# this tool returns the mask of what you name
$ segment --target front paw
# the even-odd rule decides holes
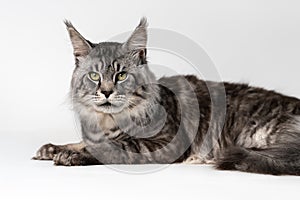
[[[54,156],[59,153],[62,149],[60,146],[54,145],[50,143],[48,144],[46,144],[41,147],[40,148],[37,152],[36,154],[37,155],[32,158],[32,159],[39,160],[53,160]]]
[[[53,160],[55,165],[73,166],[76,166],[83,165],[83,159],[84,159],[82,155],[78,152],[69,150],[65,150],[65,151],[60,152],[54,156]]]
[[[74,151],[70,150],[64,150],[55,155],[53,159],[55,165],[72,166],[94,165],[98,165],[101,164],[98,160],[91,155],[87,153]]]

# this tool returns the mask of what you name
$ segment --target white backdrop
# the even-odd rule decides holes
[[[117,1],[113,0],[91,1],[54,0],[50,1],[18,0],[0,1],[0,88],[1,93],[0,108],[0,144],[1,156],[8,160],[0,173],[0,185],[2,189],[6,187],[7,194],[23,186],[17,183],[19,174],[13,176],[12,170],[18,170],[18,166],[27,166],[28,176],[22,178],[31,178],[30,173],[38,171],[38,176],[45,176],[46,172],[52,176],[53,171],[43,171],[44,167],[48,170],[55,170],[50,163],[38,164],[28,160],[39,145],[49,141],[61,143],[79,140],[79,136],[75,129],[73,115],[66,100],[72,71],[74,66],[71,44],[63,23],[64,18],[71,20],[75,26],[85,37],[94,42],[104,41],[117,34],[127,31],[133,30],[142,16],[147,16],[150,27],[169,29],[187,36],[204,48],[215,64],[223,81],[245,82],[270,89],[275,89],[288,95],[300,97],[299,73],[300,69],[300,2],[296,0],[241,0],[173,1],[151,0],[147,1],[137,0]],[[264,177],[238,173],[234,173],[226,187],[230,191],[230,185],[242,181],[240,177],[247,177],[246,181],[252,186],[256,185],[258,190],[263,193],[262,187],[271,182],[275,186],[268,189],[287,187],[282,191],[294,195],[289,189],[299,187],[299,179],[295,178],[287,179],[270,178],[271,181],[260,182]],[[132,179],[140,182],[147,178],[155,184],[156,178],[169,179],[174,183],[177,179],[173,176],[180,172],[185,182],[191,183],[189,193],[190,197],[198,188],[192,172],[199,173],[197,168],[170,169],[164,172],[165,177],[156,175]],[[226,193],[218,179],[218,174],[223,178],[232,173],[215,172],[209,168],[200,168],[200,178],[210,178],[205,172],[214,173],[215,177],[207,190],[213,192],[213,186]],[[106,169],[102,174],[113,186],[113,182],[108,175],[114,174],[117,181],[124,181],[133,177],[111,172]],[[82,180],[91,181],[88,177],[98,170],[93,169],[89,172],[80,171]],[[167,62],[158,56],[149,54],[150,61],[156,63]],[[65,177],[73,177],[66,168],[54,176],[64,177],[64,173],[69,173]],[[25,195],[32,195],[29,184],[20,182],[27,185]],[[51,183],[47,187],[55,187],[57,179],[53,178]],[[24,162],[18,161],[19,152],[23,152],[23,158]],[[182,185],[171,185],[179,190]],[[205,181],[201,180],[199,185],[205,185]],[[65,187],[64,182],[60,182],[59,186]],[[180,71],[182,66],[174,65]],[[77,173],[74,169],[70,169],[71,173]],[[134,181],[131,189],[135,190]],[[86,193],[89,187],[85,184]],[[39,183],[39,179],[35,179],[35,183]],[[277,190],[277,198],[281,197]],[[185,173],[190,174],[184,179]],[[108,191],[114,191],[112,186]],[[67,178],[62,179],[69,183]],[[149,190],[150,194],[156,191]],[[18,172],[24,175],[23,171]]]

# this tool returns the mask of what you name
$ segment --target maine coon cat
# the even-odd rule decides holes
[[[222,83],[200,80],[194,75],[166,77],[157,80],[147,64],[146,54],[147,34],[147,23],[144,17],[126,42],[122,43],[112,42],[103,42],[96,44],[86,40],[69,21],[65,22],[73,46],[76,66],[73,73],[70,92],[74,109],[80,119],[83,142],[76,144],[59,145],[47,144],[41,147],[34,158],[40,160],[53,160],[56,165],[74,166],[80,165],[116,164],[178,163],[182,162],[193,163],[212,163],[217,169],[232,170],[279,175],[300,175],[300,100],[260,88],[252,87],[245,84]]]

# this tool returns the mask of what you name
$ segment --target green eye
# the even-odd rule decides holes
[[[90,72],[89,75],[90,79],[94,81],[99,81],[100,79],[100,75],[98,73],[94,72]]]
[[[117,75],[117,79],[118,81],[122,81],[126,79],[127,75],[127,73],[126,72],[122,72],[118,74]]]

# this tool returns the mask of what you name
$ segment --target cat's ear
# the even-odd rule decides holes
[[[129,38],[124,44],[124,46],[127,50],[132,51],[138,51],[140,50],[145,52],[146,47],[147,43],[147,29],[148,23],[147,25],[147,20],[144,16],[140,21],[139,25],[136,28]]]
[[[70,21],[65,20],[64,22],[68,31],[73,48],[73,53],[75,57],[76,60],[80,61],[84,59],[89,53],[93,47],[94,45],[89,41],[84,38],[74,27]]]

